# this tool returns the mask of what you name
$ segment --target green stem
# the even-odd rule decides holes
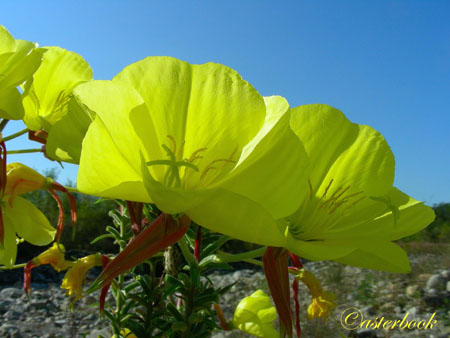
[[[9,121],[8,119],[3,119],[0,123],[0,132],[3,131],[3,130]]]
[[[217,256],[218,260],[222,263],[227,263],[243,261],[249,259],[257,258],[263,256],[266,250],[266,247],[261,247],[261,248],[246,252],[239,254],[231,254],[219,251],[218,255]]]
[[[69,192],[76,193],[81,193],[77,188],[68,186],[64,186]]]
[[[29,130],[30,129],[26,128],[20,131],[3,138],[3,142],[4,140],[5,142],[18,137],[28,132]]]
[[[26,266],[26,263],[22,263],[24,264],[20,264],[9,266],[0,266],[0,270],[8,270],[22,268]]]
[[[185,236],[182,239],[178,241],[178,244],[186,261],[187,261],[189,265],[193,264],[196,265],[197,263],[197,262],[194,256],[189,249]]]
[[[36,148],[34,149],[29,149],[15,150],[7,151],[8,156],[9,155],[14,154],[31,153],[42,152],[42,149],[40,148]]]

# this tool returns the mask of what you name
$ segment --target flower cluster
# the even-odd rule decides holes
[[[370,127],[350,122],[339,110],[323,104],[290,107],[286,99],[279,96],[263,97],[233,69],[214,63],[195,65],[170,57],[149,57],[128,66],[109,81],[93,80],[91,67],[78,54],[56,47],[38,47],[33,43],[15,39],[0,25],[0,116],[3,120],[24,119],[30,139],[43,144],[42,150],[49,159],[79,164],[77,187],[81,193],[128,201],[134,237],[111,262],[96,253],[73,262],[65,260],[63,247],[59,242],[64,220],[61,201],[56,191],[67,193],[71,204],[72,222],[76,222],[75,201],[65,187],[18,163],[6,164],[6,138],[0,138],[0,264],[11,266],[15,263],[18,237],[33,244],[45,246],[57,238],[52,247],[28,263],[25,270],[25,289],[29,291],[31,268],[47,263],[59,270],[68,270],[61,286],[76,300],[81,298],[85,273],[94,266],[104,266],[104,270],[88,291],[107,289],[114,278],[183,238],[192,222],[210,230],[241,240],[267,246],[263,261],[276,309],[280,317],[282,335],[292,336],[292,320],[288,274],[288,253],[312,260],[331,260],[355,266],[398,272],[410,272],[407,254],[394,242],[426,227],[435,218],[432,210],[394,187],[394,156],[382,135]],[[259,291],[243,300],[236,310],[234,326],[258,336],[277,336],[272,326],[275,313],[268,296]],[[302,268],[298,260],[296,267],[297,279],[309,286],[313,299],[308,311],[308,318],[326,318],[335,306],[333,295],[322,290],[314,276]],[[58,202],[60,216],[56,231],[41,212],[19,194],[46,188]],[[143,203],[152,203],[162,212],[150,225],[142,219]],[[194,265],[200,261],[200,243],[196,243]]]

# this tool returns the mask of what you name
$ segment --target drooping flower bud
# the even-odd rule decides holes
[[[328,292],[323,290],[319,282],[315,276],[311,272],[304,269],[300,269],[299,273],[297,278],[303,282],[309,289],[311,293],[312,297],[312,302],[307,310],[307,318],[310,320],[314,318],[323,318],[325,322],[331,312],[336,306],[334,302],[335,294]]]
[[[95,266],[102,266],[102,258],[101,254],[94,254],[81,258],[74,262],[73,266],[68,270],[63,279],[61,286],[62,289],[66,289],[69,297],[73,297],[73,300],[76,301],[80,299],[83,295],[83,289],[82,289],[86,274],[89,270]]]
[[[271,304],[269,296],[261,290],[258,290],[251,295],[242,299],[236,308],[232,322],[235,328],[255,336],[267,338],[278,337],[278,334],[273,325],[273,321],[277,318],[277,313],[275,307]]]

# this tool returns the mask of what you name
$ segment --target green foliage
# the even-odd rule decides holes
[[[111,323],[115,337],[126,337],[130,331],[139,338],[150,337],[168,337],[172,338],[195,337],[209,337],[212,331],[220,328],[216,322],[216,313],[212,305],[219,301],[219,297],[228,291],[233,285],[217,289],[205,275],[208,270],[217,268],[217,264],[208,259],[225,243],[219,235],[212,234],[205,229],[201,229],[203,250],[200,258],[204,264],[198,264],[193,257],[191,252],[195,244],[198,229],[198,225],[191,223],[191,227],[185,237],[187,247],[181,248],[184,258],[176,259],[173,254],[177,251],[170,247],[165,251],[164,255],[158,254],[135,267],[131,272],[119,276],[111,285],[112,292],[115,299],[115,304],[106,306],[104,313]],[[121,202],[120,209],[113,210],[109,213],[113,220],[113,225],[106,228],[107,233],[98,238],[110,237],[122,250],[133,236],[125,204]],[[144,214],[150,222],[160,213],[154,205],[145,205]],[[164,272],[161,268],[164,263]]]
[[[450,203],[439,203],[441,204],[434,205],[433,209],[436,215],[435,220],[426,228],[422,231],[413,235],[403,239],[403,241],[408,242],[412,241],[427,242],[450,242]]]
[[[74,237],[72,227],[70,213],[70,205],[65,195],[58,193],[62,201],[64,207],[65,221],[65,227],[62,235],[61,240],[67,250],[83,250],[89,253],[98,252],[98,251],[106,253],[111,252],[117,252],[111,239],[104,239],[91,245],[90,241],[94,238],[104,233],[104,229],[112,222],[108,215],[109,211],[116,206],[115,202],[111,200],[99,200],[98,198],[82,194],[72,193],[75,198],[77,207],[77,222]],[[38,190],[29,193],[23,196],[31,202],[43,212],[47,217],[52,225],[56,226],[58,219],[58,208],[56,203],[52,196],[46,191],[42,190]],[[58,174],[58,169],[52,168],[43,171],[44,176],[57,180]],[[30,253],[30,258],[41,252],[41,248],[35,252]],[[68,182],[67,186],[72,186],[71,182]],[[28,256],[25,251],[20,253]]]

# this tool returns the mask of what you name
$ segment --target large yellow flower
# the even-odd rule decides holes
[[[351,265],[395,272],[408,272],[410,269],[407,255],[394,241],[419,231],[432,222],[435,216],[432,209],[417,201],[393,187],[394,173],[394,156],[382,135],[370,127],[352,123],[338,110],[326,105],[317,104],[302,106],[292,109],[291,118],[291,127],[303,143],[309,157],[311,168],[308,184],[303,186],[302,202],[298,210],[282,222],[285,229],[286,242],[283,246],[299,256],[312,260],[332,260]]]
[[[37,44],[28,41],[20,40],[15,40],[6,29],[6,28],[0,25],[0,117],[8,119],[21,119],[24,114],[21,97],[20,93],[16,87],[20,85],[32,75],[39,66],[41,62],[42,50],[37,48]]]
[[[299,140],[289,128],[288,103],[281,97],[264,98],[232,69],[218,64],[193,65],[168,57],[149,57],[127,67],[111,81],[94,81],[82,84],[75,88],[74,93],[78,100],[97,114],[84,139],[77,183],[79,190],[94,195],[144,202],[153,202],[165,213],[175,215],[183,214],[204,227],[244,240],[262,244],[283,245],[283,235],[274,220],[288,215],[297,209],[303,184],[307,184],[305,170],[307,163],[306,155]]]

